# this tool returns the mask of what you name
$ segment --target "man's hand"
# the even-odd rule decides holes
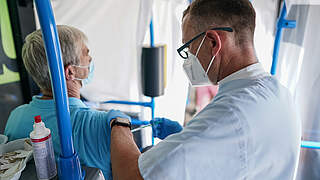
[[[153,134],[154,137],[157,137],[161,139],[165,139],[168,136],[172,134],[180,132],[183,128],[182,127],[178,122],[174,121],[164,118],[155,118],[155,119],[151,121]]]

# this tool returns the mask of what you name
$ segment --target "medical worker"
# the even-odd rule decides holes
[[[80,99],[80,89],[88,83],[92,77],[93,69],[94,68],[92,59],[89,54],[89,50],[86,45],[87,39],[84,33],[77,29],[69,26],[61,25],[57,27],[62,52],[68,96],[73,138],[74,147],[80,158],[81,164],[91,167],[95,167],[101,169],[106,179],[112,179],[110,159],[110,128],[107,126],[108,120],[116,117],[129,117],[118,111],[112,110],[108,112],[94,110],[87,107]],[[55,154],[56,159],[60,154],[60,142],[57,123],[55,105],[51,88],[51,84],[46,57],[41,31],[37,30],[26,37],[22,52],[24,64],[29,73],[40,88],[43,96],[34,96],[30,103],[18,107],[12,111],[6,125],[5,132],[10,141],[16,139],[29,137],[29,133],[33,130],[34,117],[40,115],[45,124],[51,131]]]
[[[297,165],[300,145],[300,123],[297,118],[293,102],[288,90],[280,84],[278,80],[266,73],[257,59],[254,48],[255,12],[249,0],[196,0],[184,11],[182,26],[183,46],[177,50],[184,61],[183,67],[192,85],[196,86],[214,84],[219,84],[219,91],[213,101],[194,117],[181,132],[169,136],[150,150],[142,154],[135,144],[129,127],[130,119],[112,119],[109,124],[111,128],[111,158],[113,175],[114,179],[179,180],[233,180],[237,179],[268,180],[290,180],[294,178]]]

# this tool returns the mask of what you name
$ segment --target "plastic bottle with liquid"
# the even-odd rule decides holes
[[[33,153],[36,169],[38,179],[43,180],[47,180],[52,178],[56,176],[57,172],[55,160],[53,147],[50,129],[46,128],[44,123],[42,122],[41,117],[42,116],[35,116],[35,122],[33,126],[33,130],[30,134],[30,138],[32,143],[33,149]]]

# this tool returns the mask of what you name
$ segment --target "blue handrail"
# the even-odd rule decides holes
[[[150,46],[153,47],[154,47],[154,31],[153,20],[151,17],[150,26]],[[150,101],[151,106],[151,110],[152,120],[153,120],[155,115],[154,114],[154,110],[155,104],[154,97],[151,97],[151,103]],[[152,145],[154,145],[154,135],[152,131]]]
[[[270,75],[275,75],[276,73],[277,66],[278,62],[278,58],[280,46],[282,35],[283,28],[295,28],[296,26],[296,21],[292,20],[286,20],[287,10],[285,2],[284,1],[283,6],[280,15],[280,17],[278,18],[276,35],[274,44],[273,59],[270,73],[272,74]]]
[[[108,101],[100,102],[100,104],[117,104],[130,105],[134,105],[139,106],[148,107],[152,108],[152,106],[151,102],[140,102],[128,101],[124,101],[110,100],[112,101]]]
[[[141,106],[145,107],[149,107],[151,110],[151,119],[153,120],[155,116],[154,114],[156,113],[154,113],[155,105],[154,99],[152,96],[151,99],[149,102],[142,102],[126,101],[118,101],[114,100],[108,101],[100,102],[100,104],[115,104],[132,105]],[[154,138],[152,133],[152,145],[154,145]],[[132,125],[138,125],[140,124],[136,121],[140,121],[141,120],[136,120],[135,124]],[[141,125],[145,124],[149,124],[149,123],[141,121],[142,124]]]
[[[154,30],[153,21],[151,18],[150,24],[150,28],[149,26],[150,30],[150,46],[153,47],[154,47]]]
[[[74,149],[73,145],[72,134],[72,130],[68,105],[69,105],[67,93],[66,86],[64,71],[64,65],[62,60],[60,44],[52,9],[51,4],[49,0],[35,0],[36,7],[43,36],[50,72],[53,92],[55,102],[57,119],[61,148],[61,154],[59,158],[59,178],[65,180],[78,180],[83,179],[80,163],[78,156]]]
[[[143,121],[138,119],[132,118],[131,119],[131,124],[134,125],[138,126],[145,125],[149,125],[150,123],[150,121]]]
[[[319,149],[320,149],[320,142],[310,141],[302,141],[301,143],[301,147],[304,148]]]

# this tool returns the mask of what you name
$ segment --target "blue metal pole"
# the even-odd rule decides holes
[[[274,44],[273,59],[270,73],[272,74],[270,75],[275,75],[276,73],[278,61],[278,58],[280,46],[282,36],[283,28],[295,28],[296,26],[296,21],[292,20],[288,20],[284,19],[286,18],[287,11],[285,2],[284,1],[283,6],[280,15],[280,17],[278,18],[276,35]]]
[[[66,86],[64,71],[64,65],[62,60],[61,51],[58,35],[51,5],[49,0],[35,0],[36,8],[38,13],[39,19],[44,41],[48,63],[50,71],[53,93],[55,101],[56,108],[57,122],[59,130],[60,141],[61,147],[61,154],[59,158],[59,178],[65,180],[78,180],[83,178],[81,175],[81,168],[79,159],[73,147],[72,132],[68,103],[68,100]]]
[[[118,104],[131,105],[135,105],[140,106],[147,107],[151,108],[151,118],[154,119],[155,115],[154,116],[155,104],[154,97],[151,97],[151,101],[149,102],[141,102],[125,101],[118,101],[114,100],[108,101],[100,102],[100,104]],[[132,125],[137,125],[141,124],[142,125],[146,123],[146,122],[141,121],[139,122],[141,123],[137,122],[132,121]],[[152,145],[154,145],[154,138],[152,135]]]
[[[150,46],[153,47],[154,47],[154,32],[153,21],[151,18],[150,27]],[[155,106],[154,97],[151,97],[151,109],[152,121],[154,118],[154,112]],[[154,140],[153,131],[152,134],[152,145],[154,145]]]
[[[131,118],[131,124],[134,125],[139,126],[143,125],[147,125],[150,124],[150,121],[142,121],[138,119]]]
[[[154,108],[155,110],[155,104],[154,97],[151,97],[151,104],[150,102],[151,106],[151,110],[152,118],[153,120],[155,116]]]
[[[320,142],[308,141],[302,141],[301,146],[303,148],[320,149]]]
[[[140,102],[126,101],[122,101],[110,100],[112,101],[108,101],[100,102],[100,104],[118,104],[131,105],[135,105],[139,106],[150,107],[151,109],[152,105],[151,102]]]
[[[282,28],[283,28],[281,23],[285,17],[286,15],[286,7],[284,3],[280,16],[278,20],[277,26],[277,30],[275,39],[273,55],[273,60],[271,68],[271,75],[275,75],[278,61],[278,58],[280,45],[282,34]]]
[[[153,25],[153,21],[151,18],[150,25],[150,46],[153,47],[154,47],[154,32]]]
[[[155,111],[154,113],[155,109],[155,104],[154,97],[151,97],[151,110],[152,120],[154,120],[155,116]],[[154,145],[154,135],[152,131],[152,145]]]

